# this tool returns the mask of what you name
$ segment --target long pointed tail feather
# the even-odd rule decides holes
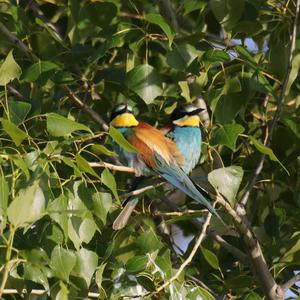
[[[134,198],[127,202],[125,206],[117,217],[114,221],[112,227],[115,230],[120,230],[126,226],[131,215],[134,209],[138,203],[138,198]]]
[[[224,223],[222,219],[215,209],[208,201],[200,192],[186,173],[176,165],[172,166],[165,163],[163,159],[161,159],[159,155],[156,155],[155,158],[157,162],[157,167],[156,171],[169,182],[183,192],[207,208],[210,212],[216,216]]]

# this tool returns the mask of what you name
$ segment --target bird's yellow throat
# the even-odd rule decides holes
[[[138,122],[135,117],[132,113],[124,113],[117,116],[111,121],[111,125],[115,127],[128,127],[137,126],[138,124]]]
[[[184,126],[199,127],[200,120],[199,116],[196,115],[192,116],[187,116],[175,121],[172,122],[178,126]]]

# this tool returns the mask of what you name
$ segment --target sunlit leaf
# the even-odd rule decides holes
[[[53,136],[59,137],[60,136],[65,136],[69,135],[75,131],[77,131],[81,130],[91,132],[91,131],[88,127],[84,125],[64,117],[55,113],[50,113],[48,114],[47,115],[47,131]]]
[[[15,124],[8,120],[4,119],[2,119],[1,122],[4,130],[11,138],[16,145],[16,146],[20,146],[21,143],[28,137],[26,133],[15,125]]]
[[[4,86],[8,84],[11,81],[20,77],[22,71],[20,67],[16,62],[13,56],[13,50],[11,50],[8,54],[6,58],[2,64],[0,68],[0,86]]]
[[[95,192],[92,197],[93,201],[93,210],[96,215],[100,218],[104,225],[106,222],[107,214],[112,205],[112,199],[111,194],[107,193],[105,193]]]
[[[144,100],[146,104],[153,103],[154,99],[162,94],[161,82],[159,74],[155,69],[155,68],[147,64],[143,64],[145,65],[140,65],[134,68],[129,72],[127,74],[127,82],[128,88],[136,93]]]
[[[115,179],[111,172],[107,169],[105,168],[102,173],[101,175],[101,179],[102,183],[108,187],[112,192],[115,198],[119,201],[119,199],[117,191],[117,187]]]
[[[98,264],[98,257],[96,253],[92,251],[88,250],[84,248],[82,248],[77,252],[76,253],[76,264],[74,268],[74,272],[77,276],[81,277],[85,280],[87,288],[88,288],[91,282],[92,277],[95,271]]]
[[[75,253],[71,250],[69,250],[65,249],[60,246],[57,245],[53,250],[51,254],[51,259],[50,266],[56,277],[66,282],[70,281],[69,280],[69,276],[76,263],[76,257]]]
[[[189,88],[188,85],[187,81],[179,81],[178,84],[180,86],[181,90],[181,96],[182,96],[187,100],[185,101],[189,102],[191,101]]]
[[[235,198],[239,189],[243,176],[243,170],[241,167],[237,166],[231,166],[229,167],[228,167],[216,169],[212,171],[208,174],[208,179],[211,185],[217,190],[224,196],[226,197],[229,202],[233,205],[235,202]]]
[[[45,197],[42,189],[40,186],[40,180],[35,180],[32,184],[25,188],[21,189],[13,200],[8,207],[7,212],[8,217],[10,222],[17,228],[26,226],[30,223],[34,222],[43,216],[45,207]]]

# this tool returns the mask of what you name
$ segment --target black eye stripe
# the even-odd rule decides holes
[[[191,116],[196,115],[202,111],[204,109],[198,108],[194,110],[189,112],[185,111],[182,111],[182,109],[175,110],[172,114],[171,117],[172,120],[177,120],[183,118],[185,116]]]
[[[130,113],[132,113],[132,110],[127,106],[123,106],[125,107],[120,110],[118,110],[118,107],[113,110],[110,117],[110,121],[111,121],[117,116],[127,112]]]

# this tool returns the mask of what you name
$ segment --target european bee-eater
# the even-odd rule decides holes
[[[194,168],[198,162],[201,154],[201,149],[202,137],[200,127],[200,119],[199,114],[203,109],[196,107],[192,105],[186,105],[175,109],[171,116],[171,124],[162,128],[161,131],[175,143],[177,148],[180,152],[184,158],[184,163],[182,167],[185,173],[189,174]]]
[[[134,115],[131,108],[127,105],[120,105],[112,112],[111,119],[111,125],[118,129],[131,144],[137,149],[138,153],[130,153],[122,149],[117,147],[116,151],[122,158],[127,160],[127,165],[131,166],[137,170],[137,174],[142,174],[146,167],[152,170],[161,176],[174,186],[195,200],[203,205],[212,213],[220,218],[217,212],[212,206],[198,190],[183,169],[185,162],[184,157],[177,148],[175,143],[162,132],[148,124],[137,120]],[[122,228],[116,220],[113,225],[114,230]],[[132,209],[129,214],[130,216]]]

